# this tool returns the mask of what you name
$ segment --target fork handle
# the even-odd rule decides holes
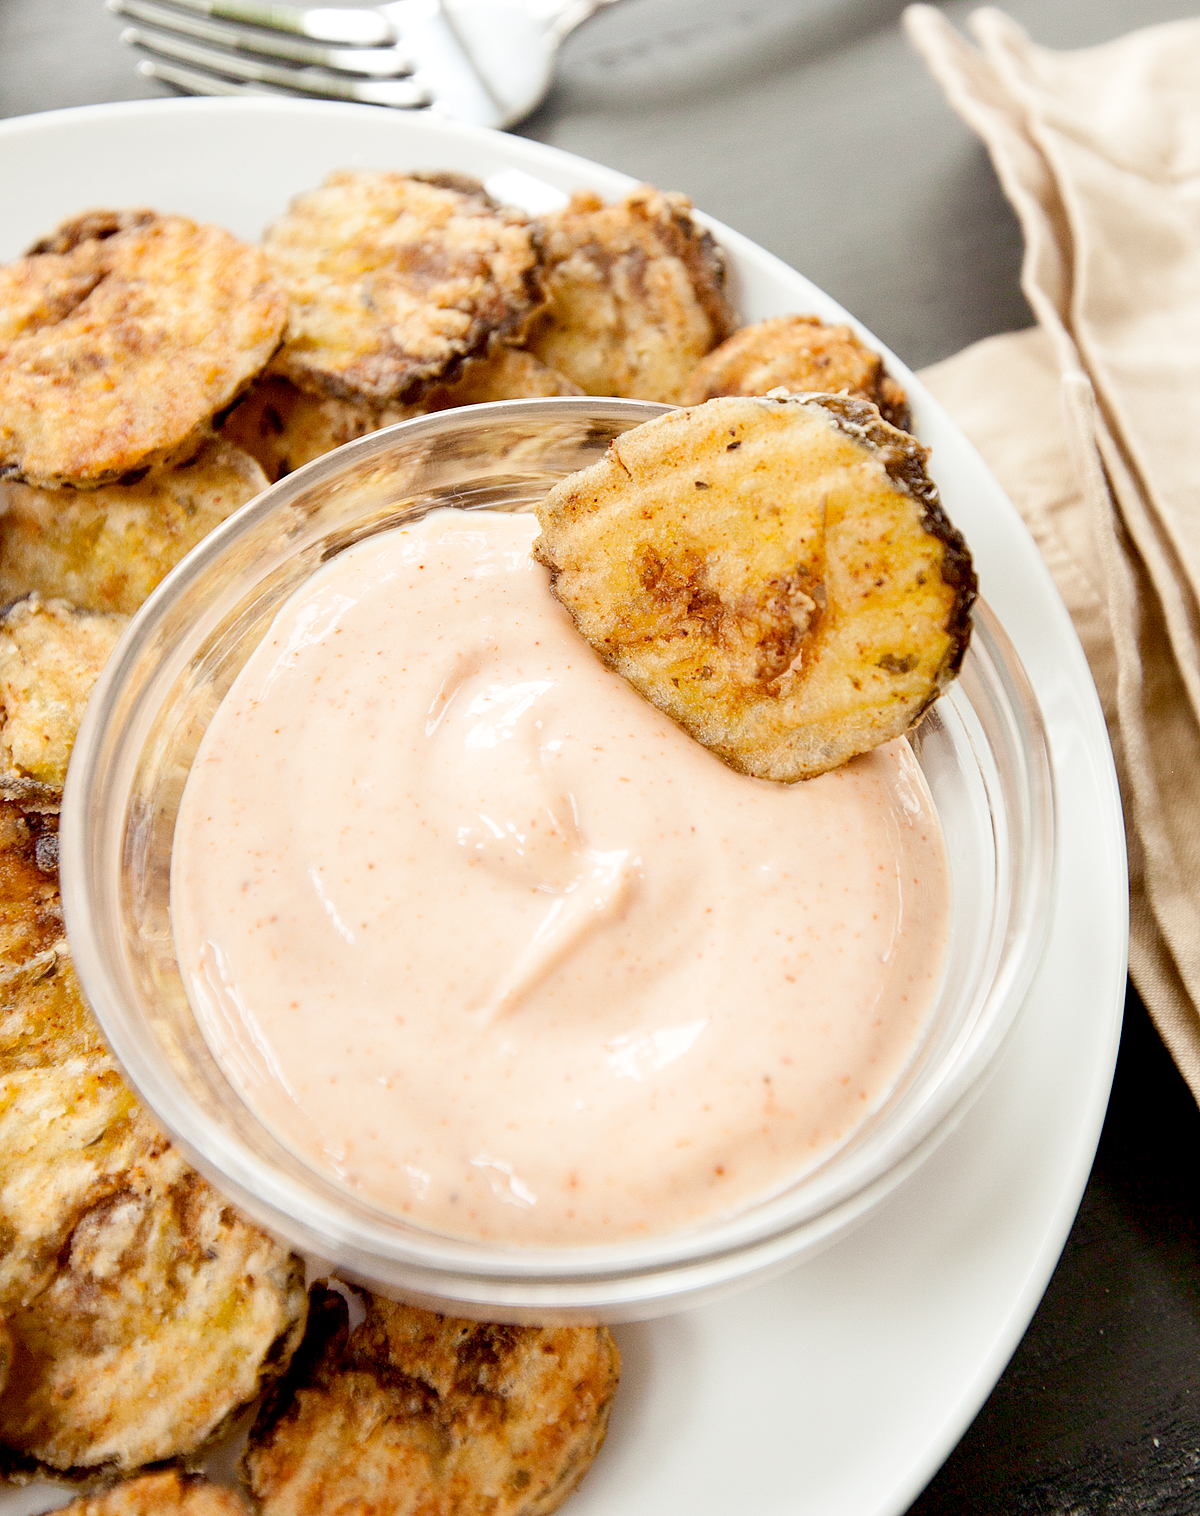
[[[375,9],[339,9],[297,6],[265,0],[172,0],[173,4],[211,17],[238,22],[345,46],[390,46],[398,40],[385,14]]]

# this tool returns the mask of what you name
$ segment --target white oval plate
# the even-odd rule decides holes
[[[618,1329],[626,1369],[607,1444],[568,1510],[583,1516],[899,1516],[943,1461],[994,1385],[1037,1306],[1073,1220],[1094,1157],[1117,1050],[1126,974],[1127,888],[1120,804],[1102,716],[1081,649],[1041,558],[1015,511],[965,438],[907,370],[889,355],[891,368],[908,386],[918,433],[933,450],[931,468],[950,514],[972,545],[984,592],[1018,648],[1047,718],[1058,789],[1060,859],[1050,945],[1025,1014],[1000,1067],[958,1129],[870,1220],[813,1261],[722,1304],[654,1323]],[[614,198],[633,183],[623,175],[524,139],[367,107],[262,99],[157,101],[86,108],[0,122],[0,261],[14,257],[63,218],[91,206],[144,204],[218,223],[253,241],[292,196],[341,166],[450,169],[482,177],[496,195],[540,212],[581,186]],[[730,257],[736,297],[745,321],[788,311],[851,319],[810,282],[737,233],[708,222]],[[63,1503],[62,1489],[46,1485],[0,1494],[0,1516],[19,1516]]]

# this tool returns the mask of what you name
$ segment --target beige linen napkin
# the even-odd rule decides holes
[[[909,35],[958,112],[983,138],[1026,234],[1022,286],[1040,325],[1034,331],[987,339],[922,375],[988,460],[1034,533],[1075,621],[1099,690],[1117,759],[1131,850],[1131,975],[1192,1091],[1200,1099],[1200,27],[1200,20],[1164,24],[1088,50],[1060,54],[1037,47],[999,10],[979,10],[969,20],[979,48],[966,43],[937,10],[920,4],[905,13]]]

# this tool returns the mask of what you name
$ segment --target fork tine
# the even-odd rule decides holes
[[[237,83],[203,71],[180,67],[154,59],[143,59],[136,64],[136,72],[142,77],[165,82],[190,94],[206,96],[260,96],[264,95],[287,96],[293,92],[266,86]]]
[[[390,78],[410,75],[413,71],[412,59],[399,48],[336,48],[278,32],[212,22],[196,14],[155,3],[151,0],[105,0],[108,11],[170,32],[236,51],[324,67],[367,77]]]
[[[152,32],[140,27],[128,27],[121,33],[122,41],[183,64],[237,80],[280,87],[285,90],[319,97],[402,108],[421,108],[431,104],[430,94],[417,80],[373,80],[357,79],[312,67],[288,67],[282,64],[273,64],[183,40],[166,33]]]
[[[306,37],[313,40],[348,46],[385,46],[393,44],[397,39],[393,28],[385,15],[376,8],[351,9],[311,8],[279,3],[275,0],[172,0],[175,4],[199,14]]]

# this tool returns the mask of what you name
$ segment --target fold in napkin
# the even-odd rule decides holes
[[[1039,324],[1033,331],[987,339],[922,375],[988,460],[1032,529],[1075,622],[1097,683],[1117,761],[1129,840],[1131,881],[1131,976],[1192,1091],[1200,1099],[1200,88],[1200,20],[1163,24],[1081,52],[1055,53],[1036,46],[1002,13],[986,8],[969,19],[979,49],[968,44],[930,5],[906,11],[908,33],[959,114],[984,140],[1026,235],[1022,285]]]

